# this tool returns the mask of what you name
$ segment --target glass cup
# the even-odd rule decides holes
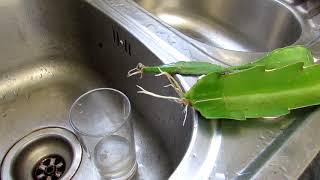
[[[94,164],[101,178],[106,179],[130,179],[136,171],[137,167],[135,149],[134,137],[131,119],[131,109],[130,102],[126,95],[116,89],[108,88],[99,88],[87,92],[79,97],[71,106],[69,117],[70,123],[83,147]]]

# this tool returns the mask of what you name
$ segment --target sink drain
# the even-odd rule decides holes
[[[53,180],[57,180],[62,177],[66,167],[66,164],[64,160],[61,156],[57,155],[51,155],[44,158],[37,163],[33,169],[33,178],[36,180],[45,180],[49,179]]]
[[[73,133],[65,129],[59,128],[45,128],[33,132],[18,141],[9,151],[2,162],[1,173],[1,179],[8,180],[24,179],[25,180],[48,180],[71,179],[77,170],[81,162],[82,150],[80,144]]]

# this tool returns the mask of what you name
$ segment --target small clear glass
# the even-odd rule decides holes
[[[135,149],[134,136],[131,119],[131,109],[130,102],[127,96],[118,90],[110,88],[98,88],[90,91],[80,96],[71,106],[69,117],[70,123],[87,154],[94,164],[101,178],[106,179],[130,179],[136,171],[137,167]]]

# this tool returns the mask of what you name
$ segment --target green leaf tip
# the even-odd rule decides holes
[[[218,75],[213,73],[206,76],[201,79],[185,94],[185,98],[190,102],[190,105],[200,112],[205,117],[209,119],[218,119],[216,118],[243,120],[247,118],[268,117],[279,116],[289,114],[290,110],[313,105],[320,104],[320,77],[320,65],[314,65],[303,68],[303,63],[299,62],[294,64],[286,66],[282,68],[271,70],[266,70],[264,66],[258,66],[242,71],[224,75]]]

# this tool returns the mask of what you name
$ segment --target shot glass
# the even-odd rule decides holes
[[[131,119],[131,108],[129,99],[125,94],[115,89],[109,88],[99,88],[87,92],[79,97],[71,106],[69,117],[69,121],[84,149],[96,168],[101,178],[106,179],[117,179],[115,180],[130,179],[136,171],[137,167],[135,150],[134,135]]]

